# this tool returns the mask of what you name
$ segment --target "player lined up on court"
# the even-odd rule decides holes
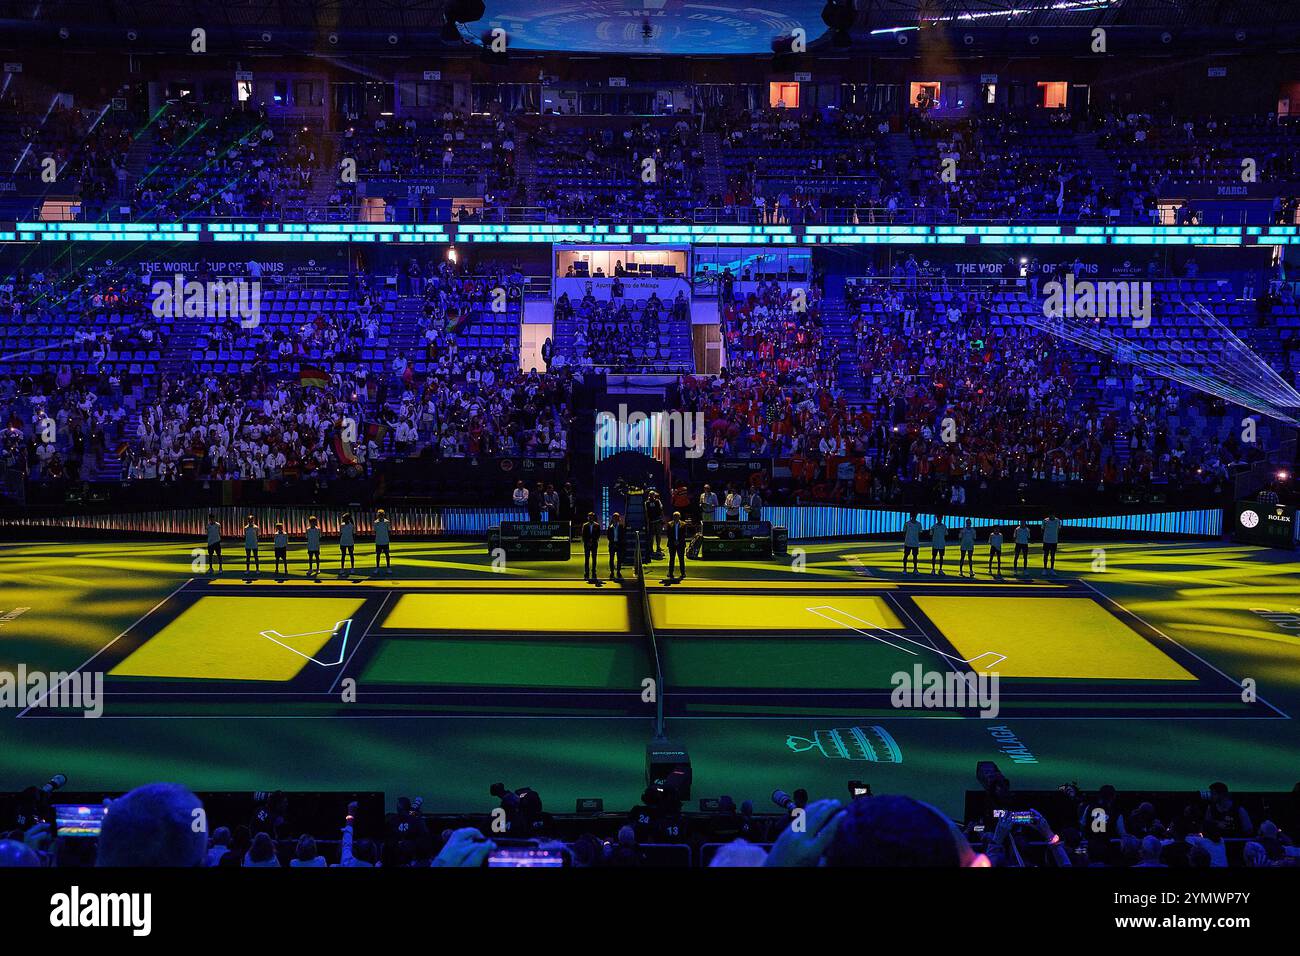
[[[965,565],[969,564],[971,578],[975,577],[974,564],[974,556],[975,534],[971,518],[967,518],[960,532],[959,543],[959,576],[963,574],[963,569]]]
[[[379,571],[379,560],[382,553],[385,560],[386,571],[391,572],[390,539],[390,524],[384,509],[378,509],[374,525],[375,547],[375,557],[376,571]]]
[[[939,575],[943,574],[943,566],[946,547],[946,539],[947,529],[942,520],[942,516],[937,516],[930,530],[932,542],[932,549],[931,562],[932,574],[935,573],[936,561]]]
[[[1001,577],[1003,573],[1002,562],[1002,552],[1004,537],[1000,529],[994,528],[989,535],[988,574],[993,575],[994,560],[996,557],[997,567],[996,576]]]
[[[279,573],[282,564],[283,572],[287,575],[289,570],[287,554],[288,540],[282,523],[276,523],[276,532],[273,539],[274,555],[274,568],[273,573]]]
[[[904,543],[903,570],[906,574],[908,554],[912,557],[913,567],[913,573],[919,573],[918,565],[919,555],[920,537],[922,530],[922,523],[918,520],[917,513],[913,512],[904,526]]]
[[[384,510],[378,509],[374,523],[376,572],[380,570],[380,557],[384,558],[384,569],[391,573],[391,522]],[[205,531],[208,572],[224,572],[222,550],[222,528],[214,513],[209,513]],[[260,529],[253,514],[246,517],[244,529],[245,573],[260,572]],[[340,518],[339,538],[340,556],[340,573],[355,569],[355,527],[350,513]],[[321,530],[318,517],[313,515],[308,518],[308,527],[305,533],[308,575],[321,573]],[[289,573],[288,550],[289,540],[283,523],[276,523],[273,539],[274,557],[274,573]]]
[[[1054,515],[1049,515],[1044,521],[1042,526],[1043,556],[1043,567],[1045,571],[1049,570],[1054,572],[1061,520]]]
[[[1013,574],[1018,569],[1020,560],[1023,556],[1026,571],[1028,571],[1030,531],[1023,518],[1014,531]]]
[[[258,552],[259,529],[255,521],[254,515],[248,514],[244,529],[245,551],[245,570],[247,574],[250,570],[250,559],[254,569],[260,572],[260,560]]]
[[[345,562],[350,561],[350,569],[355,571],[355,537],[351,514],[344,514],[341,519],[339,536],[340,556],[340,574],[345,570]]]
[[[224,571],[221,542],[222,533],[220,524],[217,520],[215,514],[209,513],[207,517],[207,568],[210,572],[215,568],[219,574]]]
[[[308,518],[308,528],[306,532],[306,537],[308,568],[307,574],[319,574],[321,570],[320,557],[321,531],[318,525],[318,517],[313,515]]]
[[[913,573],[918,573],[920,540],[924,527],[916,512],[911,512],[903,527],[903,572],[907,574],[909,557]],[[1042,523],[1043,543],[1043,569],[1054,574],[1062,519],[1050,514]],[[972,519],[967,518],[959,532],[959,575],[965,576],[968,567],[970,577],[975,578],[974,557],[976,534]],[[930,528],[931,546],[931,574],[943,575],[946,540],[948,530],[941,516],[937,516]],[[1018,573],[1022,561],[1027,572],[1030,554],[1031,529],[1022,518],[1012,532],[1014,546],[1013,573]],[[1003,575],[1002,558],[1004,535],[1001,529],[995,527],[989,532],[988,573],[999,577]]]

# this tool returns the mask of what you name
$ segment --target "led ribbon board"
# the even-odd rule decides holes
[[[664,224],[518,223],[488,224],[195,222],[173,223],[20,222],[0,230],[0,242],[308,242],[544,244],[577,243],[604,245],[646,244],[760,245],[1010,245],[1059,246],[1064,245],[1209,246],[1230,248],[1300,244],[1300,226],[1082,226],[993,224],[969,225],[822,225]]]

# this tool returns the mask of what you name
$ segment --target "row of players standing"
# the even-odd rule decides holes
[[[907,560],[911,556],[913,573],[919,573],[918,564],[921,538],[925,530],[914,511],[904,525],[903,572],[907,573]],[[1054,572],[1061,521],[1054,515],[1050,515],[1042,522],[1043,570]],[[943,521],[942,515],[937,515],[929,530],[931,541],[931,573],[942,574],[949,530]],[[959,576],[968,566],[970,576],[975,577],[974,558],[976,535],[972,520],[967,518],[958,533],[959,561]],[[1030,555],[1031,530],[1022,518],[1012,532],[1014,545],[1013,572],[1018,570],[1022,558],[1027,572]],[[998,577],[1002,575],[1002,550],[1005,536],[1000,528],[994,526],[988,534],[988,573],[993,574],[996,561]]]
[[[222,546],[223,530],[215,515],[209,512],[206,528],[207,561],[205,566],[208,573],[224,572]],[[341,516],[337,542],[339,549],[340,571],[355,570],[356,531],[351,514]],[[380,557],[384,559],[386,569],[391,570],[390,542],[391,538],[391,524],[384,510],[378,509],[373,526],[374,550],[376,571],[380,569]],[[254,515],[248,514],[243,530],[245,562],[245,573],[260,572],[260,552],[261,530]],[[308,517],[308,526],[304,534],[309,575],[321,572],[321,557],[322,533],[317,515]],[[289,573],[288,552],[289,538],[283,523],[276,523],[273,537],[274,573]]]

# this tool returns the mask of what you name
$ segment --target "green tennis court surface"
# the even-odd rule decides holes
[[[695,562],[685,585],[667,585],[657,564],[648,567],[645,601],[637,580],[586,585],[578,562],[492,569],[483,548],[463,543],[398,545],[392,575],[305,578],[298,560],[288,578],[193,575],[189,548],[174,544],[0,545],[0,668],[103,673],[105,705],[100,720],[40,705],[1,712],[0,786],[15,789],[58,769],[86,787],[121,788],[146,779],[176,778],[202,789],[347,788],[363,778],[387,789],[424,793],[433,807],[462,808],[483,802],[476,783],[504,778],[538,787],[562,805],[579,795],[633,803],[658,697],[672,738],[690,750],[700,793],[757,796],[781,784],[839,793],[850,779],[951,801],[953,776],[972,779],[976,761],[994,758],[1017,783],[1050,787],[1090,771],[1121,787],[1203,787],[1183,774],[1180,752],[1205,751],[1236,787],[1282,789],[1299,737],[1289,716],[1300,703],[1300,573],[1279,553],[1241,547],[1106,544],[1106,572],[1095,573],[1093,545],[1063,550],[1055,576],[962,579],[898,573],[896,547],[843,541],[807,547],[802,571],[782,562]],[[897,706],[891,695],[897,675],[917,671],[999,676],[998,714],[987,720],[972,706]]]

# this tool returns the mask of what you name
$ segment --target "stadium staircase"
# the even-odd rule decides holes
[[[342,134],[335,132],[323,132],[319,134],[320,153],[317,157],[318,165],[313,172],[312,184],[305,198],[305,204],[310,216],[323,218],[320,214],[328,205],[329,199],[341,172],[339,165],[342,160],[340,141]]]
[[[1091,173],[1096,182],[1114,196],[1117,186],[1117,177],[1115,163],[1108,154],[1097,145],[1098,136],[1096,132],[1077,134],[1075,138],[1078,159]]]
[[[400,355],[415,363],[418,371],[426,354],[419,327],[419,321],[422,315],[423,305],[421,298],[411,295],[401,295],[395,300],[388,337],[390,345],[385,365],[391,367],[392,361]]]
[[[127,153],[125,165],[128,175],[128,184],[133,188],[148,171],[149,157],[152,150],[154,137],[151,129],[145,131],[133,141]]]
[[[212,319],[192,316],[175,319],[159,368],[164,379],[173,380],[189,367],[192,351],[198,347],[202,330],[212,324]]]
[[[702,142],[704,162],[703,177],[703,184],[706,196],[716,195],[721,196],[725,194],[727,183],[722,156],[720,135],[715,131],[704,133]]]
[[[119,445],[128,441],[134,441],[138,431],[141,416],[137,408],[132,408],[124,419],[121,433],[118,438],[108,441],[101,462],[89,462],[88,473],[83,475],[83,479],[98,482],[116,482],[122,479],[122,460],[117,450]]]
[[[525,146],[516,150],[516,175],[525,188],[525,194],[531,202],[538,192],[537,186],[538,177],[535,147],[531,141],[525,141]]]
[[[888,152],[894,171],[899,190],[905,192],[909,191],[908,186],[910,179],[911,168],[916,158],[916,151],[909,132],[890,132],[887,137]]]
[[[824,336],[839,343],[839,361],[837,371],[837,383],[843,394],[846,402],[851,406],[860,406],[866,399],[866,390],[857,356],[857,342],[848,308],[842,297],[832,299],[828,297],[822,303],[822,319]]]

